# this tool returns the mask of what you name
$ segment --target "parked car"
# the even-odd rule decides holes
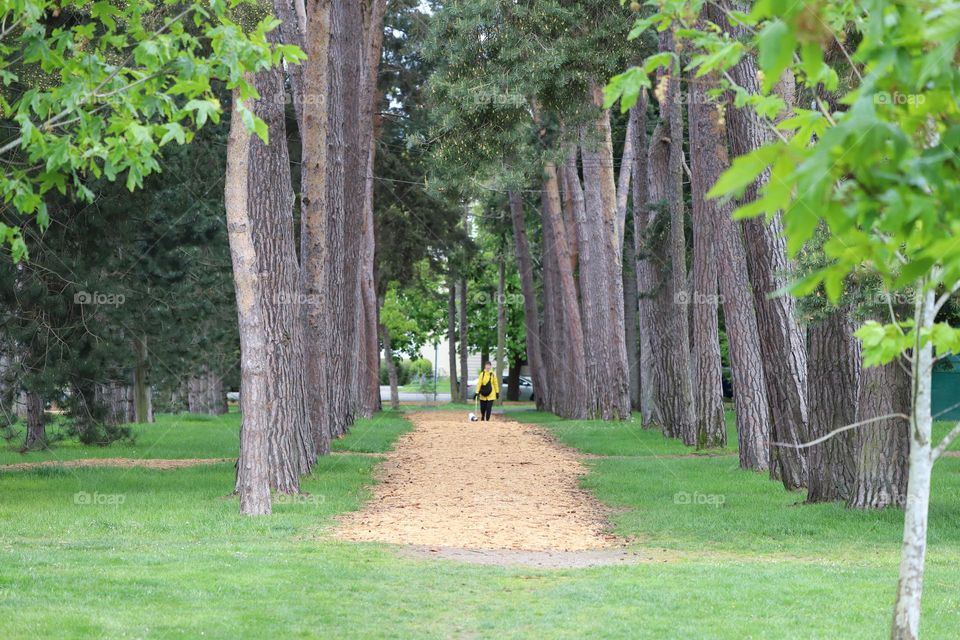
[[[524,401],[532,401],[535,399],[532,380],[529,376],[519,376],[519,400]],[[510,376],[505,376],[500,384],[501,398],[506,399],[507,390],[509,387]],[[468,382],[467,395],[468,399],[472,399],[475,392],[477,380],[473,379]]]

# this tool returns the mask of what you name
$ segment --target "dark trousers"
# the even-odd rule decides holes
[[[492,408],[495,400],[480,400],[479,404],[480,408],[481,420],[489,421],[490,419]]]

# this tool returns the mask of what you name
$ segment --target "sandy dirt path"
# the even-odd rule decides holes
[[[587,471],[573,452],[556,445],[542,429],[497,416],[490,422],[468,422],[463,413],[425,412],[408,416],[416,428],[400,438],[379,470],[373,497],[362,510],[342,516],[334,534],[341,539],[456,548],[544,551],[573,551],[596,550],[616,546],[619,542],[606,532],[606,509],[578,485],[579,477]]]

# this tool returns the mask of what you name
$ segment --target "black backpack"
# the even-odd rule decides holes
[[[486,383],[479,387],[479,391],[480,395],[485,396],[489,396],[492,391],[492,372]],[[483,375],[481,372],[481,376]]]

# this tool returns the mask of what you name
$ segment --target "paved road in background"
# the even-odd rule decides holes
[[[406,392],[400,391],[399,398],[401,402],[419,402],[427,401],[432,402],[435,396],[431,393],[427,394]],[[390,386],[380,386],[381,401],[390,401]],[[450,402],[450,393],[437,393],[436,398],[437,402]]]

